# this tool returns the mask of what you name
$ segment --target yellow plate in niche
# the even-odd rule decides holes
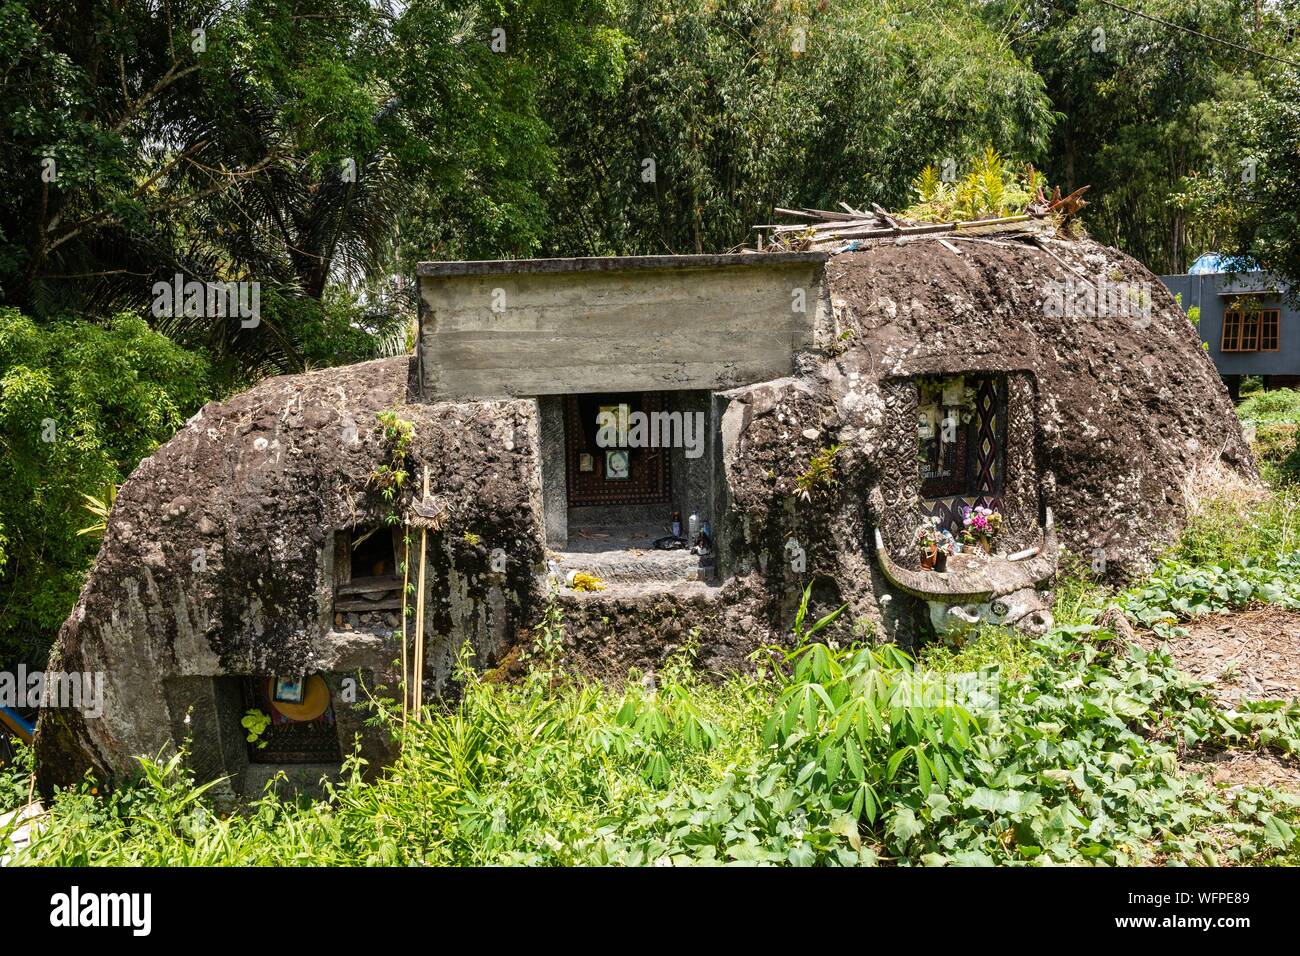
[[[269,678],[266,687],[266,693],[272,707],[281,715],[295,721],[309,721],[320,717],[328,708],[330,701],[330,690],[321,676],[313,675],[307,678],[302,704],[274,701],[274,678]]]

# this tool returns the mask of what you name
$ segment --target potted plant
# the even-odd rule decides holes
[[[992,554],[992,547],[1002,527],[1002,516],[998,510],[980,506],[964,509],[963,526],[963,538],[966,542],[979,545],[986,554]]]
[[[939,519],[935,517],[924,522],[916,528],[913,538],[913,542],[921,556],[921,568],[926,569],[934,569],[939,558],[940,551],[939,547],[940,537],[938,526]]]

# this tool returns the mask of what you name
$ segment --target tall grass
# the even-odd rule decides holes
[[[1167,554],[1170,559],[1193,565],[1233,563],[1246,559],[1265,564],[1275,563],[1279,556],[1300,550],[1300,486],[1280,485],[1264,498],[1226,495],[1203,502],[1199,511],[1191,517],[1178,542]]]
[[[696,675],[689,645],[655,675],[631,673],[621,689],[582,681],[555,666],[564,629],[556,613],[547,616],[522,681],[509,685],[482,679],[462,660],[463,696],[405,727],[381,714],[401,742],[400,758],[375,781],[367,782],[355,757],[322,801],[266,797],[225,813],[190,778],[181,756],[142,761],[136,781],[101,794],[92,782],[59,794],[20,863],[74,865],[367,865],[784,863],[789,864],[987,864],[1269,861],[1296,859],[1297,798],[1249,789],[1223,793],[1178,770],[1178,753],[1197,745],[1266,747],[1300,753],[1300,706],[1274,701],[1220,712],[1164,653],[1122,647],[1095,624],[1097,610],[1113,599],[1082,567],[1067,566],[1057,586],[1057,628],[1039,640],[1000,628],[984,628],[958,647],[932,645],[914,660],[891,645],[821,643],[820,633],[836,615],[810,623],[805,593],[788,645],[757,654],[752,671],[715,684]],[[1210,595],[1221,581],[1201,582],[1208,568],[1248,567],[1270,579],[1295,573],[1296,562],[1280,556],[1299,549],[1295,493],[1281,490],[1269,500],[1208,502],[1147,585],[1175,604],[1183,578]],[[29,766],[0,767],[0,808],[25,801]]]
[[[715,685],[698,679],[686,650],[652,679],[635,676],[620,690],[563,677],[543,655],[526,679],[515,685],[488,683],[465,671],[465,693],[455,706],[407,726],[399,760],[374,783],[364,782],[356,759],[323,801],[285,800],[270,795],[225,816],[188,777],[181,759],[144,760],[137,782],[101,796],[89,785],[60,794],[21,863],[74,865],[365,865],[786,863],[835,865],[1141,862],[1172,854],[1186,860],[1260,860],[1289,847],[1291,838],[1275,798],[1224,797],[1177,771],[1177,747],[1236,734],[1240,743],[1295,743],[1296,714],[1269,711],[1227,728],[1167,656],[1111,648],[1083,625],[1028,642],[991,629],[944,661],[930,651],[920,667],[894,646],[824,644],[812,639],[828,619],[804,628],[804,604],[789,649],[768,649],[753,672]]]

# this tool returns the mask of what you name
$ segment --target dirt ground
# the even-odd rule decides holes
[[[1251,751],[1230,750],[1189,755],[1182,765],[1186,771],[1204,775],[1209,782],[1226,788],[1249,787],[1268,787],[1300,794],[1300,763],[1269,753]]]
[[[1215,698],[1223,708],[1233,708],[1244,700],[1300,698],[1300,612],[1268,604],[1236,613],[1206,616],[1190,625],[1188,636],[1169,642],[1167,647],[1181,670],[1210,685]],[[1268,752],[1229,750],[1189,754],[1183,765],[1186,770],[1204,775],[1213,783],[1222,787],[1267,786],[1300,794],[1300,761]],[[1162,643],[1151,631],[1137,631],[1134,640],[1150,649]]]
[[[1300,698],[1300,612],[1266,604],[1239,613],[1210,615],[1190,624],[1188,636],[1169,642],[1169,650],[1180,668],[1196,678],[1212,685],[1216,699],[1224,706],[1235,706],[1243,700]],[[1160,643],[1153,633],[1141,631],[1135,637],[1143,646],[1154,647]]]

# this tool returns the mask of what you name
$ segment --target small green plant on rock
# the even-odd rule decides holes
[[[838,481],[835,476],[835,459],[844,446],[837,443],[814,453],[810,460],[808,468],[794,479],[800,494],[805,501],[811,501],[813,493],[819,489],[828,489],[838,486]]]
[[[76,535],[83,536],[88,535],[103,536],[106,531],[106,526],[120,486],[112,482],[107,482],[104,487],[103,497],[82,493],[84,501],[83,508],[96,519],[92,524],[78,530]]]
[[[388,462],[375,468],[370,475],[371,482],[378,487],[386,502],[393,506],[398,494],[411,478],[405,466],[407,456],[414,438],[414,426],[412,422],[399,418],[394,410],[387,410],[376,415],[382,430],[383,440],[388,447]],[[386,519],[390,525],[400,523],[400,517],[396,508],[392,508]]]
[[[246,740],[251,743],[256,743],[258,749],[264,749],[267,745],[266,741],[259,739],[271,722],[271,718],[259,709],[254,708],[248,710],[241,720],[241,725],[248,731]]]
[[[939,169],[929,164],[912,183],[918,201],[904,213],[908,218],[936,222],[965,221],[1022,214],[1040,189],[1046,186],[1046,179],[1031,166],[1021,167],[1007,160],[990,146],[968,163],[969,170],[959,181],[947,182]]]
[[[530,662],[530,671],[540,670],[548,673],[554,669],[563,651],[565,628],[564,618],[555,593],[552,591],[548,596],[542,618],[533,630],[533,640],[530,646],[523,651],[521,659]]]

